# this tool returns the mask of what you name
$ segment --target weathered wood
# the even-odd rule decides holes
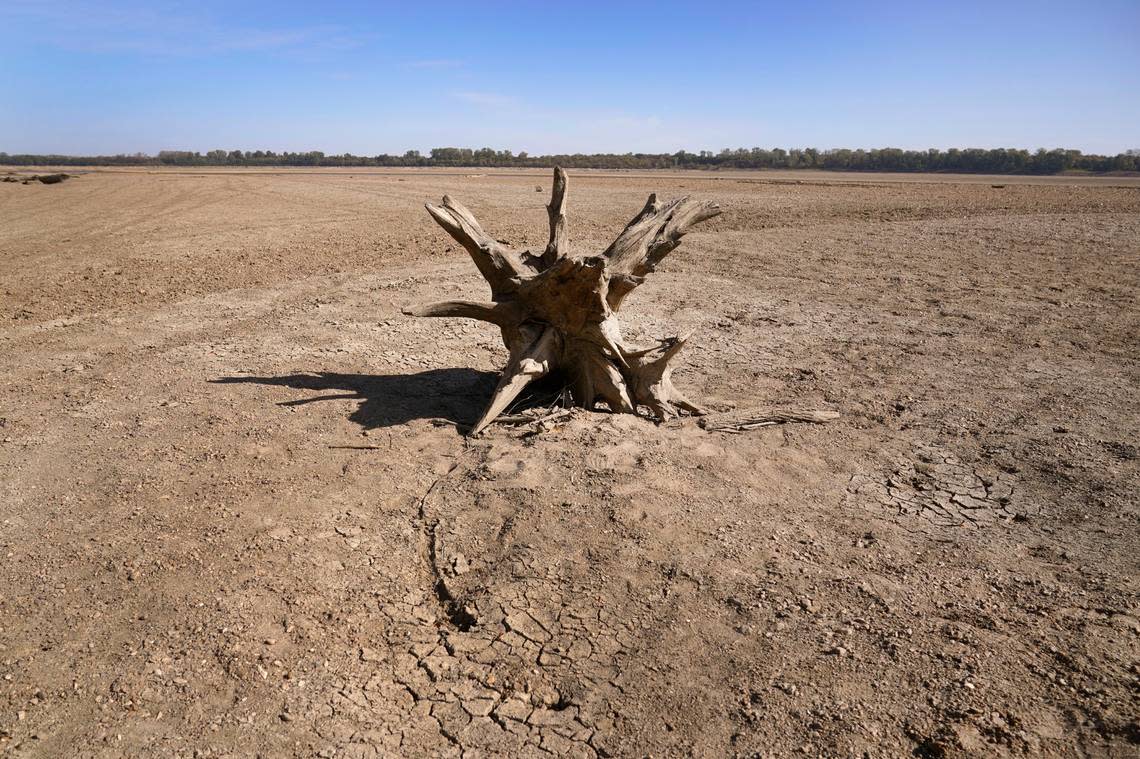
[[[691,200],[686,197],[664,204],[658,203],[655,195],[650,195],[646,205],[602,255],[606,261],[607,271],[612,283],[607,300],[612,310],[618,310],[625,296],[644,281],[645,276],[655,270],[658,263],[680,244],[682,238],[692,226],[721,214],[719,207],[713,202]]]
[[[568,252],[568,239],[565,208],[567,200],[567,192],[568,180],[563,169],[555,167],[551,201],[547,207],[549,219],[550,233],[548,245],[543,255],[543,263],[548,266]]]
[[[491,303],[452,301],[404,309],[406,315],[473,318],[499,325],[511,356],[488,407],[468,433],[475,436],[507,409],[529,383],[550,373],[560,375],[575,405],[591,410],[601,401],[614,412],[635,413],[642,407],[660,421],[705,411],[682,395],[671,382],[672,363],[688,337],[667,338],[651,348],[640,349],[624,344],[615,312],[625,296],[643,280],[693,226],[721,213],[716,204],[683,198],[660,204],[654,194],[618,237],[601,255],[575,255],[570,252],[566,211],[568,182],[565,172],[556,167],[547,211],[550,228],[549,241],[540,255],[512,249],[486,233],[468,209],[446,196],[440,205],[426,204],[430,214],[468,253],[491,288]]]
[[[633,394],[636,402],[649,407],[659,420],[666,420],[678,417],[681,410],[694,415],[704,415],[706,411],[691,402],[673,386],[671,379],[672,366],[670,362],[683,347],[691,333],[682,336],[663,339],[659,345],[649,349],[626,355],[626,359],[631,363],[633,379]]]
[[[502,326],[510,326],[518,324],[520,313],[515,303],[479,303],[464,301],[447,301],[416,307],[409,307],[402,310],[405,315],[424,317],[463,317],[490,322]]]
[[[513,402],[530,382],[545,375],[549,372],[557,357],[559,337],[552,327],[542,327],[540,332],[526,348],[513,352],[487,408],[469,432],[472,436],[477,435]]]
[[[794,409],[779,410],[754,408],[707,415],[698,421],[699,426],[709,431],[720,431],[737,432],[771,425],[794,422],[804,422],[821,424],[836,420],[840,415],[836,412],[828,410]]]
[[[482,275],[491,287],[493,300],[497,301],[517,289],[519,277],[534,273],[533,269],[523,264],[521,256],[483,231],[481,227],[469,210],[445,195],[441,206],[426,204],[426,208],[433,219],[467,250]]]

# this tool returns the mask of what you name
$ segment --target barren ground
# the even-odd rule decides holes
[[[788,174],[570,174],[570,238],[584,250],[601,250],[653,192],[716,199],[726,213],[698,228],[622,309],[631,342],[696,329],[675,380],[687,394],[716,408],[804,406],[841,411],[839,422],[717,434],[602,413],[577,413],[558,429],[530,437],[502,426],[471,442],[457,431],[481,410],[505,351],[490,324],[402,317],[402,304],[485,295],[475,268],[421,207],[447,192],[466,203],[493,233],[515,244],[545,244],[546,172],[91,172],[57,186],[0,184],[0,751],[13,756],[865,756],[1136,756],[1140,746],[1140,471],[1140,182]]]

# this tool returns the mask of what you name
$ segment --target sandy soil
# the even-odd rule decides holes
[[[399,315],[405,303],[484,295],[475,268],[421,208],[446,192],[466,202],[491,231],[514,244],[544,245],[547,176],[505,172],[133,172],[91,172],[57,186],[0,184],[0,751],[13,756],[1005,756],[1136,756],[1140,746],[1140,471],[1140,186],[1135,182],[961,181],[940,177],[571,174],[571,238],[585,249],[601,249],[654,191],[716,199],[726,213],[698,228],[622,309],[631,340],[696,329],[675,382],[713,407],[806,406],[839,410],[840,421],[726,434],[601,413],[577,413],[558,429],[529,437],[502,426],[471,442],[457,432],[481,410],[504,354],[493,326],[455,320],[416,320]]]

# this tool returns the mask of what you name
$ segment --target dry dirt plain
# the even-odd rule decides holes
[[[421,207],[448,192],[466,203],[493,233],[515,244],[545,244],[546,172],[93,172],[57,185],[0,185],[0,756],[368,756],[1136,756],[1140,748],[1140,462],[1140,182],[788,174],[570,174],[571,239],[599,251],[654,192],[716,199],[726,213],[698,228],[622,309],[630,339],[695,330],[676,384],[715,408],[796,405],[839,410],[841,421],[726,434],[584,412],[538,436],[499,426],[470,442],[458,432],[482,407],[504,353],[491,325],[402,317],[402,304],[483,295],[483,282],[464,255]]]

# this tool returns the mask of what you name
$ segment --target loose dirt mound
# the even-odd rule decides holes
[[[575,244],[599,250],[651,192],[709,198],[725,208],[632,297],[628,340],[694,328],[675,382],[723,414],[755,408],[829,408],[843,414],[826,425],[786,425],[733,434],[584,411],[555,420],[544,433],[498,426],[474,442],[459,435],[486,401],[504,356],[495,328],[457,320],[422,321],[399,314],[406,303],[486,296],[467,259],[423,214],[422,202],[446,194],[466,198],[498,239],[542,247],[546,216],[536,174],[353,173],[93,173],[43,194],[0,184],[0,254],[4,257],[0,373],[0,751],[16,756],[816,756],[1130,755],[1136,753],[1140,617],[1137,583],[1137,471],[1140,194],[1135,187],[1008,180],[890,182],[770,175],[581,176],[573,186]]]

